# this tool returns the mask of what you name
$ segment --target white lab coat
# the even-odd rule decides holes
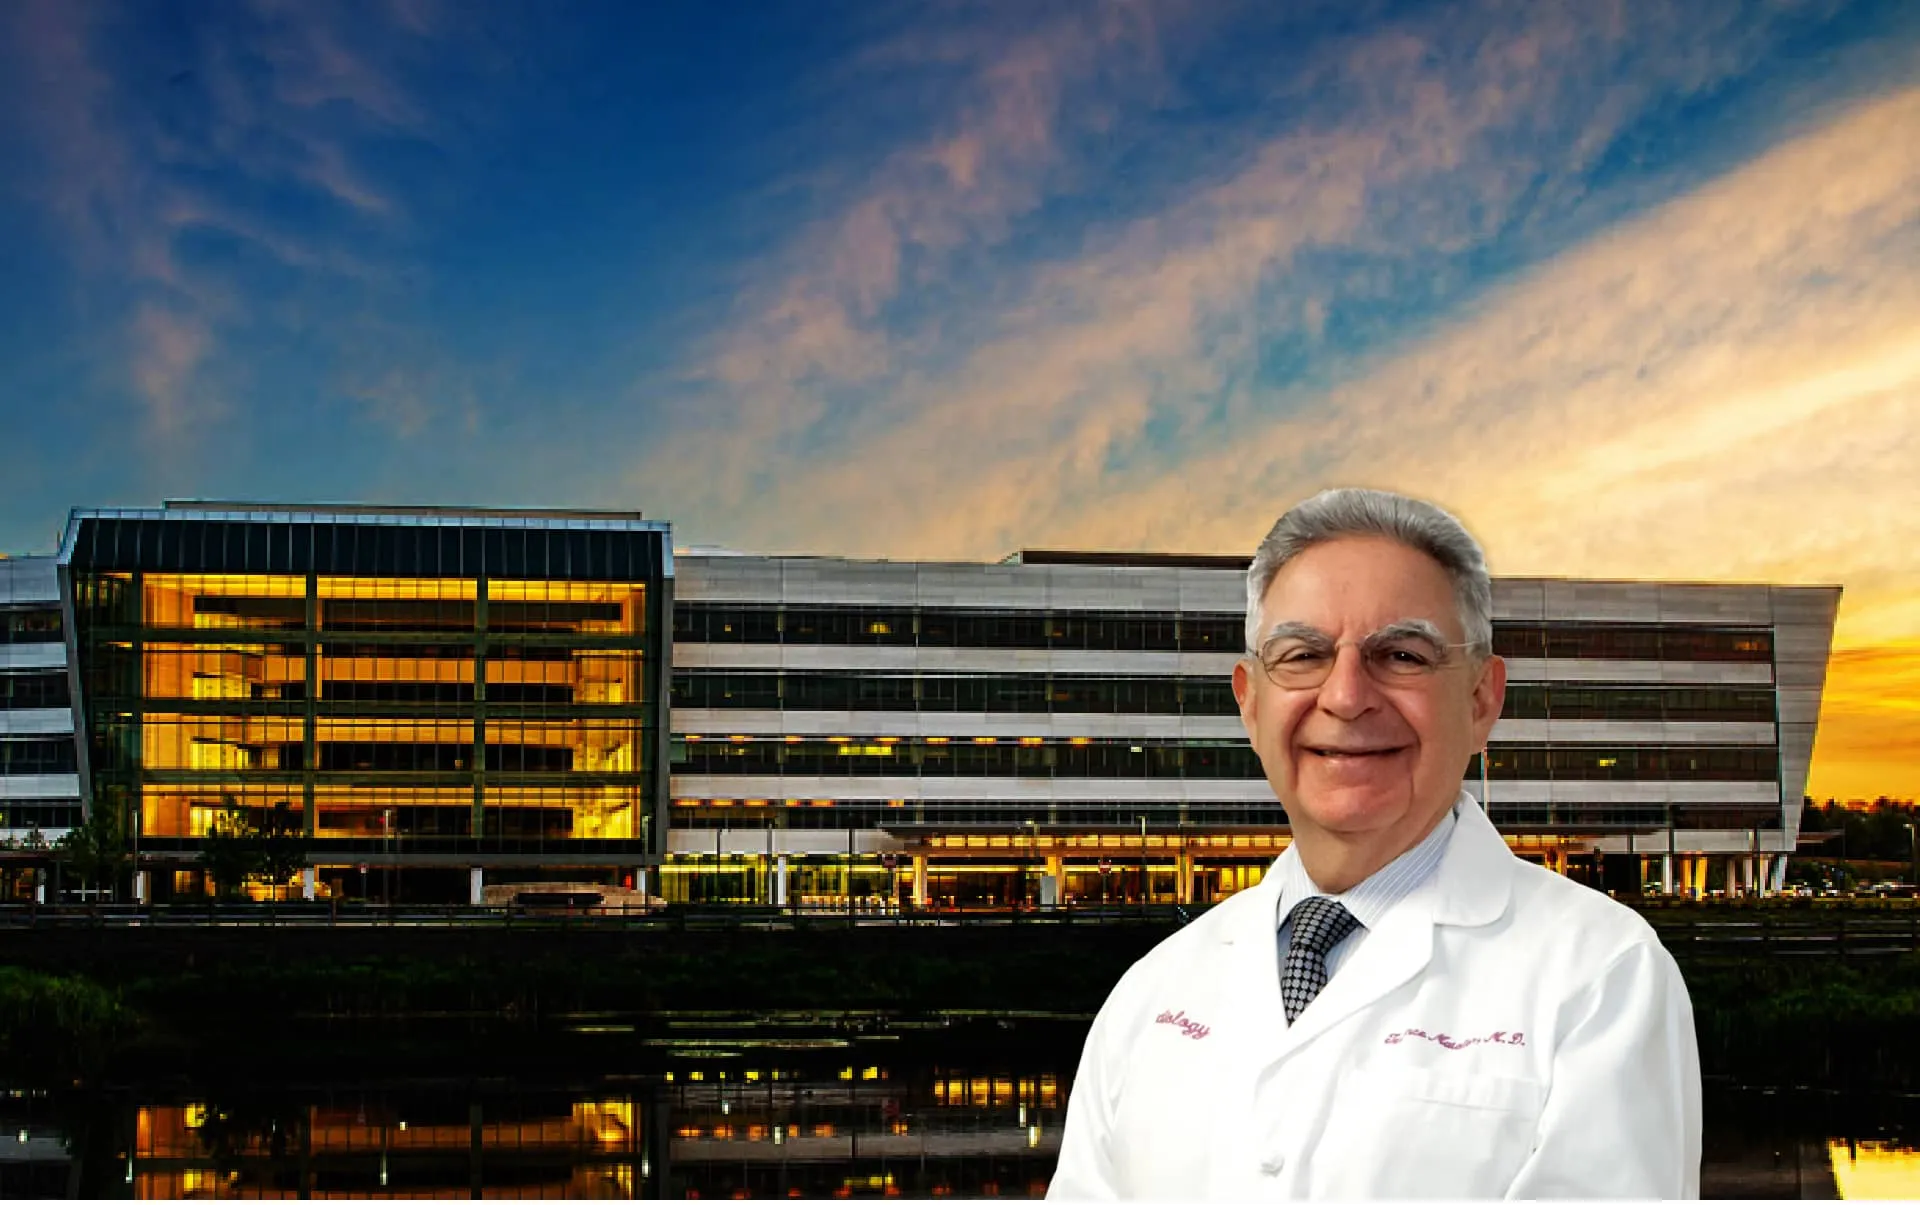
[[[1136,962],[1110,995],[1088,1035],[1072,1093],[1051,1198],[1241,1199],[1420,1197],[1697,1197],[1700,1154],[1700,1074],[1691,1005],[1675,963],[1641,917],[1603,895],[1515,857],[1477,804],[1464,797],[1441,866],[1370,931],[1294,1025],[1287,1026],[1279,993],[1276,874],[1213,909]]]

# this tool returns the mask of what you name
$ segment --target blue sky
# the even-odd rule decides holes
[[[1324,485],[1359,481],[1423,492],[1467,518],[1501,572],[1825,581],[1847,585],[1832,710],[1863,760],[1898,745],[1900,773],[1920,787],[1920,570],[1911,568],[1920,508],[1920,6],[1893,1],[1492,3],[527,3],[13,0],[0,20],[0,550],[45,551],[70,505],[150,504],[169,497],[613,507],[671,519],[681,542],[895,557],[996,557],[1021,545],[1245,551],[1285,505]]]

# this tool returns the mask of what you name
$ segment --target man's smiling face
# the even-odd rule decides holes
[[[1444,569],[1426,554],[1383,536],[1344,537],[1311,547],[1283,566],[1266,589],[1259,628],[1263,636],[1280,626],[1320,633],[1333,644],[1324,682],[1308,687],[1285,686],[1272,680],[1257,661],[1243,660],[1234,672],[1234,687],[1246,730],[1274,791],[1286,806],[1297,835],[1316,830],[1403,850],[1416,842],[1455,799],[1468,762],[1489,736],[1504,696],[1504,667],[1498,658],[1477,659],[1457,647],[1436,650],[1438,669],[1404,676],[1369,671],[1362,649],[1370,636],[1398,625],[1430,626],[1451,646],[1465,640],[1452,585]]]

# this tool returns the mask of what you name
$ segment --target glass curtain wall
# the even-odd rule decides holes
[[[143,838],[197,838],[234,806],[258,823],[278,808],[321,842],[315,853],[548,849],[579,841],[645,839],[657,720],[649,697],[655,662],[648,581],[407,574],[396,557],[393,574],[184,572],[74,568],[74,589],[95,798],[137,809]],[[531,539],[609,533],[487,532]],[[447,532],[428,529],[410,534],[423,546]]]

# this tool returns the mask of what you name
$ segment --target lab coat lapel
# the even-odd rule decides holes
[[[1398,903],[1340,967],[1311,1005],[1288,1027],[1279,997],[1277,935],[1269,933],[1267,965],[1262,970],[1270,987],[1276,1031],[1269,1061],[1283,1058],[1354,1013],[1369,1006],[1417,976],[1432,960],[1435,924],[1478,925],[1489,923],[1504,913],[1510,895],[1514,856],[1472,796],[1462,793],[1457,811],[1458,820],[1439,866],[1430,879]]]
[[[1278,915],[1281,876],[1271,867],[1261,882],[1243,894],[1251,897],[1221,934],[1227,972],[1226,980],[1233,988],[1226,995],[1237,1046],[1247,1054],[1246,1067],[1258,1067],[1278,1057],[1286,1029],[1284,1009],[1279,990]]]
[[[1293,1052],[1356,1011],[1364,1009],[1419,974],[1432,958],[1434,915],[1434,879],[1401,900],[1348,958],[1304,1012],[1290,1026],[1283,1028],[1282,1055]]]

